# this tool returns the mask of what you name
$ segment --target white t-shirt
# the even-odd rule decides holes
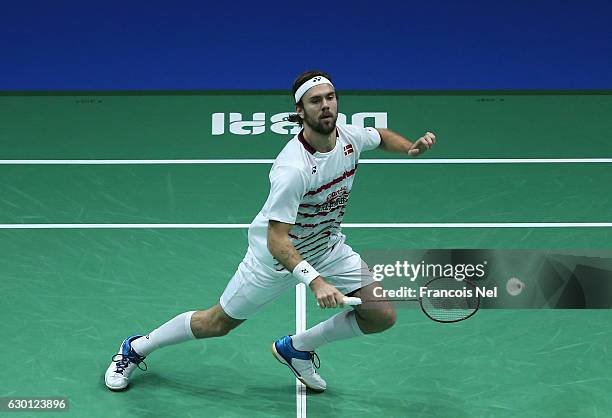
[[[294,246],[303,258],[314,266],[327,255],[342,237],[340,225],[345,211],[358,163],[360,152],[377,148],[381,140],[378,131],[372,128],[364,128],[352,125],[338,125],[335,149],[325,153],[317,152],[306,142],[301,132],[290,140],[276,158],[269,175],[271,185],[269,195],[262,209],[250,225],[248,235],[249,247],[252,252],[262,263],[279,271],[287,270],[274,258],[267,248],[267,232],[269,219],[295,225],[290,231],[289,236]]]

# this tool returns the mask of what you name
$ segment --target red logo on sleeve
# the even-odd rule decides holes
[[[354,152],[352,144],[349,144],[344,146],[344,155],[347,156],[350,154],[352,154]]]

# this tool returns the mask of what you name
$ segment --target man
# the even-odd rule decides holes
[[[267,202],[249,227],[249,249],[223,293],[218,304],[206,310],[186,312],[177,316],[146,335],[134,335],[124,340],[105,374],[105,383],[110,390],[123,390],[128,386],[130,375],[150,353],[159,348],[193,339],[223,336],[246,320],[263,306],[300,281],[309,286],[321,308],[333,308],[342,305],[344,295],[359,297],[365,302],[353,310],[346,310],[299,334],[280,338],[272,344],[272,351],[277,360],[284,364],[309,388],[316,391],[324,391],[327,385],[314,368],[315,349],[325,343],[383,331],[395,323],[395,311],[389,302],[367,303],[374,298],[372,290],[379,286],[359,255],[346,244],[340,227],[361,152],[377,148],[416,156],[431,148],[437,138],[429,132],[413,143],[390,130],[337,125],[337,96],[329,75],[320,71],[308,71],[299,76],[293,84],[296,113],[288,119],[304,127],[302,131],[288,142],[275,161],[269,175],[271,186]]]

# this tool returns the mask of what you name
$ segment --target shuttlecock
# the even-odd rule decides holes
[[[507,281],[506,288],[507,292],[512,296],[516,296],[520,294],[523,290],[525,286],[524,283],[517,278],[516,277],[512,277]]]

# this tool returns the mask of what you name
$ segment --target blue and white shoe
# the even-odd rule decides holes
[[[131,374],[137,367],[142,370],[146,370],[147,368],[144,362],[145,357],[140,355],[133,350],[131,346],[131,342],[136,339],[142,337],[141,335],[135,335],[127,338],[122,342],[118,353],[112,357],[112,361],[105,374],[105,383],[108,388],[113,391],[120,391],[126,389],[129,383],[129,378]],[[141,362],[145,366],[144,368],[140,367]]]
[[[318,357],[315,352],[301,351],[296,350],[293,346],[292,340],[290,336],[285,336],[272,343],[272,352],[275,358],[281,363],[287,365],[296,377],[308,388],[314,391],[323,392],[326,388],[326,384],[325,380],[321,378],[315,369],[320,367],[320,362]]]

